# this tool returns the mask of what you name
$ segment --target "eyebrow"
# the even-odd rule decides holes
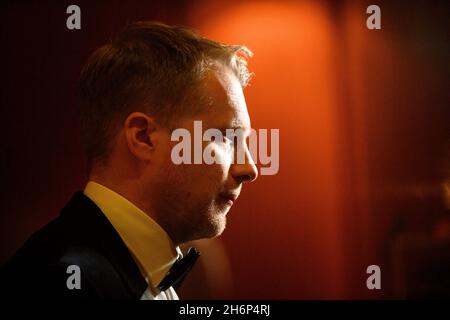
[[[251,126],[247,127],[245,125],[241,120],[235,118],[232,120],[227,124],[223,123],[219,126],[215,127],[218,129],[224,132],[225,132],[226,129],[230,129],[235,130],[239,129],[245,132],[248,131],[252,130]]]
[[[232,121],[232,125],[231,128],[235,128],[236,129],[240,128],[245,129],[244,124],[242,121],[235,119]]]
[[[222,126],[216,129],[222,130],[220,131],[225,131],[227,129],[231,129],[235,130],[239,129],[243,131],[251,130],[251,128],[248,128],[241,125],[233,125],[229,126]]]

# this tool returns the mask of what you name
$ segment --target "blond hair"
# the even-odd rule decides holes
[[[81,73],[79,84],[79,98],[81,114],[82,135],[88,158],[88,164],[99,158],[103,158],[108,154],[119,126],[128,114],[134,111],[144,111],[154,116],[160,123],[165,123],[188,112],[195,112],[201,99],[197,94],[199,85],[215,61],[230,67],[242,86],[246,87],[252,75],[247,68],[247,59],[253,54],[247,47],[239,45],[227,45],[204,38],[185,27],[171,26],[154,22],[137,22],[128,26],[110,43],[99,48],[91,55]]]

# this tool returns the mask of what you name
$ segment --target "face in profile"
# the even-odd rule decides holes
[[[249,151],[246,138],[250,135],[251,124],[241,85],[231,70],[222,67],[210,72],[204,81],[204,93],[211,103],[195,115],[185,117],[177,121],[178,128],[186,128],[194,138],[194,121],[202,121],[202,131],[213,128],[223,131],[224,139],[220,141],[203,141],[203,148],[208,147],[219,161],[212,164],[173,164],[170,151],[177,142],[170,140],[170,132],[167,137],[168,148],[160,168],[157,180],[157,220],[176,243],[180,243],[201,238],[210,238],[220,235],[225,228],[228,213],[240,194],[243,183],[253,181],[257,176],[257,171]],[[225,129],[239,129],[244,132],[243,139],[232,141],[225,136]],[[239,164],[232,160],[238,145],[245,151],[245,163]]]

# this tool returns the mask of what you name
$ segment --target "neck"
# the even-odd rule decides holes
[[[121,177],[121,173],[118,169],[116,174],[108,174],[105,172],[96,172],[94,171],[89,174],[89,180],[100,184],[106,187],[119,194],[135,205],[143,211],[153,219],[155,220],[155,218],[152,214],[152,209],[148,202],[148,199],[142,194],[142,190],[145,190],[145,186],[143,186],[139,178],[130,178],[126,179]]]
[[[151,187],[144,183],[144,179],[139,175],[126,170],[114,170],[106,169],[100,170],[92,170],[88,177],[89,181],[93,181],[102,185],[121,195],[140,209],[161,226],[169,236],[175,245],[179,245],[180,243],[175,235],[170,232],[173,229],[163,220],[162,222],[158,217],[157,212],[158,208],[152,205],[153,201],[151,201],[152,197],[155,193],[151,191]]]

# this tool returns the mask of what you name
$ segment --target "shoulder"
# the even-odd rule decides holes
[[[58,217],[33,234],[0,271],[0,296],[24,296],[62,298],[129,298],[130,295],[117,269],[122,259],[118,259],[115,265],[112,261],[110,251],[116,251],[121,244],[113,228],[96,206],[84,197],[76,194]]]
[[[31,296],[39,298],[54,298],[105,299],[117,297],[128,297],[127,292],[119,273],[104,253],[92,246],[83,246],[79,244],[68,243],[63,240],[58,243],[59,237],[42,239],[39,235],[34,235],[0,271],[0,285],[1,289],[0,296]],[[55,245],[49,245],[49,239],[54,240]]]

